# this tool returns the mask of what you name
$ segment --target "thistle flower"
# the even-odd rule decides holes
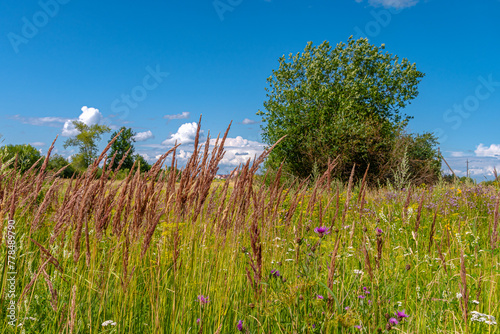
[[[315,231],[320,237],[324,237],[323,236],[330,233],[330,228],[324,227],[317,227],[314,229],[314,233]]]
[[[317,295],[317,299],[323,300],[325,298],[321,295]]]
[[[239,320],[237,326],[238,331],[242,331],[243,329],[243,321],[241,320]]]
[[[272,269],[274,270],[271,270],[270,276],[273,277],[280,277],[280,272],[276,269]]]
[[[389,320],[389,324],[393,325],[397,325],[399,322],[398,320],[394,318],[390,318]]]
[[[198,295],[198,299],[201,305],[202,304],[206,304],[210,301],[209,300],[208,296],[206,297],[202,295]]]
[[[404,309],[403,311],[399,311],[396,313],[394,314],[399,318],[397,319],[402,320],[404,318],[408,317],[410,316],[406,314]]]
[[[376,231],[377,235],[381,235],[383,232],[383,230],[379,228],[376,228]]]

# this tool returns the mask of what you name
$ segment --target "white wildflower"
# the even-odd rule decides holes
[[[354,273],[357,275],[362,275],[363,273],[363,271],[361,270],[354,269]]]
[[[462,298],[463,295],[461,293],[457,293],[456,296],[457,300],[458,299]]]
[[[471,303],[476,304],[478,305],[480,302],[476,300],[472,300]]]
[[[110,325],[112,326],[116,326],[116,322],[115,322],[112,320],[108,320],[104,322],[103,321],[102,326],[106,326]]]
[[[476,311],[472,311],[471,313],[472,317],[471,316],[471,321],[482,322],[489,325],[495,325],[497,324],[496,320],[494,316],[481,313]]]

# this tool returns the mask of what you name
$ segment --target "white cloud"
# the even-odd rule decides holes
[[[415,5],[420,1],[418,0],[369,0],[370,5],[375,6],[382,6],[387,8],[390,7],[396,8],[398,9],[410,7]],[[355,0],[357,2],[363,2],[360,0]]]
[[[39,126],[46,126],[59,127],[60,123],[64,123],[69,120],[68,118],[54,117],[24,117],[19,115],[15,115],[10,117],[10,118],[21,122],[25,124],[27,124]]]
[[[485,179],[491,179],[495,167],[496,165],[497,171],[499,166],[499,161],[498,157],[494,156],[485,156],[479,157],[465,153],[463,156],[457,157],[449,156],[447,159],[448,164],[449,164],[457,176],[462,177],[467,175],[467,166],[468,168],[469,176],[479,181],[483,181]],[[443,163],[442,168],[444,173],[448,174],[450,173],[448,167]]]
[[[34,142],[29,144],[35,147],[41,147],[45,146],[45,143],[43,142]]]
[[[264,150],[265,144],[255,141],[247,140],[240,136],[233,138],[226,138],[225,145],[224,143],[225,154],[223,158],[220,163],[221,171],[228,171],[233,169],[239,165],[247,163],[248,158],[252,160],[256,157],[260,156]],[[211,139],[210,144],[213,145],[215,144],[215,139]]]
[[[98,109],[94,108],[88,108],[87,106],[81,107],[82,113],[77,120],[89,126],[99,124],[103,118],[102,114],[100,113]],[[78,131],[73,124],[73,120],[67,120],[64,124],[62,131],[62,136],[74,136],[78,134]]]
[[[245,118],[242,122],[242,124],[246,125],[255,124],[259,122],[252,120],[248,118]]]
[[[150,162],[150,160],[153,160],[153,157],[150,156],[146,153],[137,153],[141,156],[147,161]]]
[[[254,141],[247,140],[240,136],[238,136],[234,138],[227,137],[224,146],[226,148],[232,147],[230,148],[243,148],[247,147],[252,148],[260,148],[265,146],[264,144]],[[216,139],[211,139],[209,144],[214,145],[216,140]]]
[[[191,122],[193,123],[188,123],[182,124],[179,128],[176,133],[173,134],[167,139],[162,142],[163,145],[173,145],[177,140],[177,143],[186,144],[193,143],[195,138],[198,126],[196,122]],[[203,133],[202,129],[199,134]]]
[[[495,144],[491,144],[489,147],[484,145],[481,142],[477,147],[475,151],[476,156],[483,157],[500,157],[500,145]]]
[[[453,157],[461,157],[465,156],[464,152],[459,151],[455,152],[456,151],[452,151],[450,153],[452,158]]]
[[[164,119],[172,120],[177,119],[185,119],[189,118],[190,114],[190,112],[183,112],[180,114],[172,114],[163,116]]]
[[[470,175],[473,176],[493,176],[495,167],[493,166],[484,166],[486,167],[478,168],[470,168],[469,171]]]
[[[137,133],[133,138],[137,142],[145,141],[149,139],[154,138],[154,137],[153,133],[149,130],[148,131],[142,132]]]

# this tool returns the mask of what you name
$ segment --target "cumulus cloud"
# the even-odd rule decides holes
[[[82,113],[77,120],[89,126],[95,125],[100,123],[103,117],[99,110],[95,108],[90,108],[86,106],[81,108]],[[73,124],[73,120],[67,120],[64,124],[62,131],[62,136],[73,136],[78,135],[78,131]]]
[[[154,137],[153,133],[149,130],[148,131],[142,132],[137,133],[133,138],[136,142],[138,142],[145,141],[149,139],[154,138]],[[145,159],[147,160],[146,157]]]
[[[45,143],[43,142],[34,142],[29,144],[35,147],[41,147],[45,146]]]
[[[493,166],[483,166],[485,167],[475,168],[470,168],[469,170],[469,174],[472,176],[493,176],[494,174],[495,167]]]
[[[173,134],[167,139],[162,142],[163,145],[172,145],[176,142],[183,144],[188,144],[193,143],[195,138],[198,126],[196,122],[190,123],[185,123],[180,126],[176,133]],[[202,129],[199,134],[203,133]]]
[[[185,119],[189,118],[190,114],[190,112],[183,112],[179,114],[171,114],[163,116],[164,119],[172,120],[179,119]]]
[[[154,160],[154,157],[151,157],[149,154],[145,153],[137,153],[141,156],[148,162],[150,162]]]
[[[255,124],[259,122],[252,120],[248,118],[245,118],[242,122],[242,124],[247,125]]]
[[[388,8],[390,7],[399,9],[404,8],[410,7],[415,5],[420,1],[418,0],[369,0],[370,5],[378,7],[378,6],[382,6]],[[354,0],[359,3],[363,1],[361,0]]]
[[[255,148],[260,147],[258,148],[264,147],[264,144],[254,141],[247,140],[240,136],[238,136],[234,138],[227,137],[224,146],[227,148],[231,147],[234,148],[238,148],[253,147]],[[216,139],[211,139],[210,142],[211,146],[215,144]]]
[[[221,168],[221,171],[228,171],[233,169],[241,164],[245,164],[248,159],[252,159],[261,155],[264,150],[265,144],[256,141],[252,141],[244,138],[240,136],[233,137],[235,138],[227,137],[224,146],[225,150],[225,154],[220,164]],[[214,145],[216,140],[215,139],[211,139],[209,144]]]
[[[489,147],[484,145],[481,142],[477,147],[475,151],[476,156],[483,157],[500,157],[500,145],[495,144],[491,144]]]

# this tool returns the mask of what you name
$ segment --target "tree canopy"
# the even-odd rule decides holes
[[[67,139],[64,144],[64,148],[74,146],[79,148],[79,153],[73,157],[73,163],[77,169],[85,169],[97,158],[98,148],[98,142],[100,141],[102,134],[109,132],[110,130],[109,126],[96,124],[90,126],[80,121],[72,121],[78,133],[75,137]]]
[[[132,168],[134,161],[133,155],[135,150],[133,144],[135,141],[134,137],[136,133],[130,128],[122,127],[121,129],[112,133],[108,143],[121,131],[122,131],[116,140],[112,143],[109,154],[108,163],[116,152],[116,156],[112,168],[116,169],[119,163],[128,150],[130,150],[123,163],[121,168],[128,169]]]
[[[4,163],[11,160],[15,161],[16,154],[17,156],[17,163],[12,162],[10,165],[12,167],[16,164],[16,168],[23,173],[31,168],[42,156],[40,152],[36,148],[29,144],[22,145],[7,145],[1,148],[0,149],[0,157]],[[41,165],[41,162],[38,164]]]
[[[418,85],[424,75],[409,60],[384,52],[385,45],[378,47],[369,43],[367,39],[354,40],[351,36],[346,44],[340,43],[333,47],[326,41],[315,47],[310,41],[303,52],[279,58],[279,66],[268,79],[267,99],[264,103],[265,110],[257,113],[263,117],[263,141],[270,145],[286,134],[288,136],[271,153],[267,161],[267,167],[276,168],[283,162],[285,171],[300,177],[308,177],[314,169],[324,170],[329,159],[340,158],[336,171],[342,176],[346,177],[355,162],[361,174],[369,163],[372,175],[381,175],[387,171],[387,162],[397,139],[402,133],[411,117],[403,114],[402,109],[418,96]]]

